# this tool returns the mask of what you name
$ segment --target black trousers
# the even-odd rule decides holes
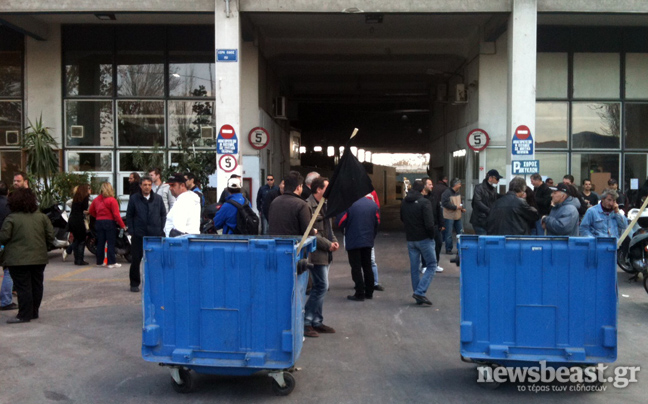
[[[371,247],[365,247],[363,248],[348,250],[348,257],[351,268],[351,272],[352,278],[355,284],[355,295],[358,297],[373,297],[374,285],[374,278],[371,263]]]
[[[132,235],[131,238],[131,262],[129,274],[130,282],[130,287],[139,287],[141,283],[140,270],[140,264],[143,257],[143,237]]]
[[[40,265],[35,265],[15,266],[9,267],[9,271],[14,283],[14,287],[17,293],[19,309],[17,317],[24,320],[31,320],[39,317],[39,310],[43,295],[43,285],[45,264]]]
[[[437,261],[437,265],[440,261],[440,254],[442,246],[443,241],[442,234],[441,230],[439,228],[435,227],[434,242],[435,240],[435,252]]]

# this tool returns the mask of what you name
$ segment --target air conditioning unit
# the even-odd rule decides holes
[[[454,98],[453,103],[457,104],[466,103],[467,103],[467,93],[466,89],[465,84],[461,83],[455,85]]]
[[[73,138],[83,138],[84,136],[84,126],[80,125],[72,125],[71,128],[70,133],[70,137]]]
[[[15,130],[11,131],[7,131],[5,132],[6,136],[6,145],[9,146],[16,146],[20,145],[20,142],[19,131]]]
[[[287,119],[286,110],[286,97],[281,96],[283,97],[279,97],[275,98],[274,105],[274,118],[277,119]]]
[[[201,126],[200,130],[201,132],[201,138],[204,140],[213,140],[214,136],[214,128],[211,126]]]

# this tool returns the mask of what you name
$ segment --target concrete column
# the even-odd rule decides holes
[[[241,107],[241,79],[240,24],[240,19],[237,1],[231,1],[215,0],[215,24],[216,68],[215,108],[216,130],[220,131],[223,125],[230,125],[234,128],[238,141],[238,153],[234,154],[237,165],[233,171],[227,172],[220,167],[221,155],[217,155],[217,185],[219,195],[226,186],[227,180],[233,173],[242,175],[241,145],[243,138],[240,113]],[[218,50],[235,50],[237,54],[236,61],[227,61],[219,60]]]
[[[512,178],[511,169],[511,160],[529,160],[534,159],[534,155],[528,156],[512,156],[512,140],[515,129],[522,124],[529,127],[535,143],[535,109],[536,93],[535,89],[536,83],[537,27],[537,0],[512,0],[512,12],[509,19],[508,28],[508,84],[507,147],[509,151],[507,155],[507,168],[506,178]]]

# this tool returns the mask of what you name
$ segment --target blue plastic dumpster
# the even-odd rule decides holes
[[[529,366],[544,361],[555,366],[581,365],[615,361],[617,354],[616,240],[612,238],[590,238],[476,236],[462,235],[460,242],[461,266],[461,354],[463,359],[473,362],[506,366]]]
[[[300,238],[255,236],[206,236],[201,235],[175,238],[144,238],[144,268],[142,357],[147,361],[159,363],[170,368],[174,388],[179,392],[189,392],[192,388],[191,370],[201,373],[225,375],[249,375],[262,370],[270,370],[269,374],[273,379],[273,390],[280,395],[288,395],[296,385],[293,377],[288,371],[299,357],[303,341],[303,306],[308,278],[308,272],[298,274],[297,266],[303,271],[307,254],[315,248],[315,238],[309,237],[298,255],[297,250]]]

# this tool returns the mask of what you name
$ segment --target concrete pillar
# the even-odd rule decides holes
[[[507,147],[509,151],[507,155],[507,168],[506,178],[512,178],[511,169],[511,160],[533,160],[535,155],[526,156],[512,155],[512,140],[515,129],[522,124],[528,126],[535,142],[536,60],[537,50],[537,0],[512,0],[512,12],[509,19],[508,28],[508,84]],[[535,154],[535,144],[533,150]]]
[[[216,69],[215,108],[216,130],[220,132],[221,128],[226,125],[233,127],[238,139],[238,152],[233,154],[236,161],[236,168],[231,171],[232,165],[232,160],[224,155],[217,154],[217,185],[219,195],[226,186],[227,180],[233,173],[242,175],[241,146],[243,137],[240,114],[241,104],[241,81],[240,22],[239,12],[236,1],[215,0],[215,25]],[[219,57],[219,50],[236,51],[236,60],[232,53]],[[221,169],[225,165],[230,168]]]

